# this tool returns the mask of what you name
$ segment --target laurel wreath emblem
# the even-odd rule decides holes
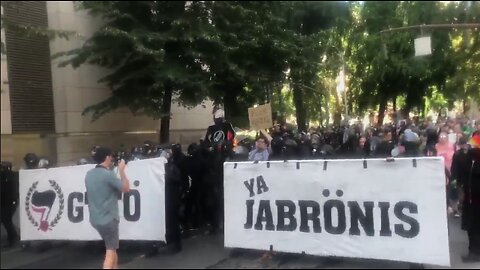
[[[60,204],[59,210],[56,216],[49,224],[49,229],[52,230],[51,228],[56,226],[61,218],[63,214],[65,202],[64,201],[64,196],[61,188],[56,181],[52,180],[49,180],[50,185],[55,191],[58,197],[59,201],[59,206]],[[25,208],[29,221],[36,227],[38,227],[39,223],[35,220],[30,211],[30,205],[31,197],[33,193],[36,189],[38,185],[39,181],[35,181],[29,189],[27,193]]]
[[[40,224],[36,221],[35,220],[31,214],[30,209],[30,203],[31,197],[39,182],[40,181],[35,181],[29,189],[27,193],[25,208],[29,221],[36,227],[40,226],[38,225]]]

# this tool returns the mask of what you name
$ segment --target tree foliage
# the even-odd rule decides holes
[[[128,107],[134,113],[143,114],[162,119],[162,141],[167,141],[171,101],[177,102],[185,106],[197,105],[207,98],[225,106],[227,118],[237,125],[247,125],[247,107],[271,101],[274,105],[273,110],[283,113],[295,112],[299,129],[305,131],[309,122],[329,118],[331,114],[340,115],[343,106],[335,89],[335,82],[340,68],[345,65],[348,81],[348,109],[354,116],[376,107],[381,120],[389,102],[395,103],[399,97],[403,100],[401,109],[405,116],[412,110],[424,111],[426,96],[444,97],[450,105],[456,99],[479,98],[479,30],[424,30],[423,34],[432,35],[432,56],[414,57],[413,40],[422,33],[418,31],[396,31],[380,35],[381,30],[406,26],[443,23],[479,22],[479,2],[453,2],[449,3],[412,1],[363,2],[253,1],[143,1],[134,2],[110,1],[83,1],[80,7],[102,18],[105,23],[82,47],[62,54],[67,59],[63,64],[75,67],[87,63],[106,67],[112,72],[100,80],[113,89],[111,97],[86,109],[84,113],[93,112],[93,120],[119,107]],[[285,85],[289,86],[291,93],[283,91]]]
[[[395,100],[399,96],[405,96],[406,101],[403,113],[406,117],[412,108],[424,108],[424,97],[432,95],[433,89],[438,89],[439,93],[443,93],[452,101],[458,97],[456,87],[451,78],[456,78],[457,82],[463,83],[459,76],[467,76],[474,81],[479,78],[477,74],[460,71],[458,67],[474,66],[466,64],[459,59],[471,59],[479,50],[473,46],[468,48],[464,47],[460,50],[455,50],[453,43],[455,37],[465,40],[458,33],[470,33],[472,40],[478,37],[478,30],[430,29],[411,31],[396,31],[381,35],[377,34],[382,30],[397,27],[419,25],[444,24],[479,21],[473,16],[466,20],[461,18],[462,10],[461,6],[466,2],[445,4],[440,2],[400,1],[394,2],[366,2],[361,8],[361,16],[356,25],[356,32],[351,44],[353,48],[350,64],[353,72],[353,78],[351,88],[358,101],[357,112],[361,112],[372,106],[380,105],[379,114],[382,118],[388,100]],[[432,56],[414,57],[414,51],[413,40],[422,34],[431,36],[432,44]],[[475,3],[475,10],[479,3]],[[473,59],[472,63],[479,63]]]

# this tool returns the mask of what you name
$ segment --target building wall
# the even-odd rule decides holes
[[[141,144],[146,140],[158,141],[159,120],[154,120],[148,117],[135,117],[126,109],[121,109],[105,115],[93,123],[89,115],[82,116],[84,108],[102,101],[111,94],[108,88],[96,82],[108,73],[108,70],[85,64],[76,69],[69,67],[58,67],[59,59],[54,59],[51,64],[55,123],[55,134],[26,134],[20,135],[12,134],[7,70],[6,65],[6,57],[2,56],[2,92],[1,96],[2,108],[1,113],[2,121],[1,132],[2,160],[11,160],[17,168],[24,166],[22,159],[27,152],[33,152],[50,158],[58,165],[70,165],[75,163],[79,158],[88,156],[92,145],[104,145],[116,149],[123,145],[128,149],[132,146]],[[52,29],[59,30],[73,30],[79,35],[68,40],[57,38],[50,42],[50,55],[80,47],[98,28],[101,24],[100,20],[92,17],[84,11],[76,11],[72,1],[47,1],[48,26]],[[172,143],[186,144],[197,141],[203,137],[207,128],[212,122],[211,114],[213,106],[211,102],[207,102],[190,110],[172,103],[172,113],[170,138]]]
[[[134,117],[128,110],[121,110],[108,114],[93,123],[88,115],[82,117],[82,111],[87,107],[105,99],[110,96],[110,90],[104,85],[97,83],[99,79],[108,74],[107,70],[91,65],[83,65],[76,69],[69,66],[65,67],[58,67],[59,59],[52,61],[52,72],[54,96],[55,115],[56,133],[98,132],[115,132],[135,130],[148,130],[153,131],[158,129],[158,122],[145,117]],[[98,28],[99,22],[93,19],[84,12],[75,12],[73,2],[48,1],[47,8],[50,29],[69,30],[76,31],[82,38],[74,38],[69,41],[58,39],[51,41],[51,54],[67,51],[81,46],[84,40],[90,37],[93,32]]]
[[[58,68],[57,64],[61,60],[52,60],[52,71],[55,111],[56,131],[62,136],[57,140],[58,162],[67,162],[82,155],[92,147],[92,142],[116,148],[123,144],[129,146],[140,144],[146,139],[158,141],[159,121],[146,117],[134,117],[126,108],[108,114],[94,122],[91,122],[90,116],[82,116],[83,109],[110,96],[110,90],[104,85],[97,83],[98,79],[108,74],[108,70],[90,65],[83,65],[76,69],[69,67]],[[72,1],[48,1],[47,8],[50,29],[75,30],[80,36],[69,41],[58,39],[52,41],[50,46],[52,55],[56,53],[79,47],[96,31],[102,22],[97,18],[93,18],[84,11],[76,11]],[[190,110],[172,103],[171,137],[171,141],[186,144],[198,140],[204,133],[211,121],[212,104],[207,102],[206,106],[198,106]]]
[[[5,54],[1,54],[1,80],[0,84],[1,88],[0,98],[1,104],[1,111],[0,109],[1,117],[1,146],[1,160],[13,160],[14,155],[13,150],[11,139],[12,129],[11,121],[10,100],[8,80],[7,62],[7,58]],[[3,28],[1,30],[1,42],[5,45],[5,32]],[[3,7],[1,7],[1,13],[3,17]]]
[[[176,143],[186,144],[199,141],[199,140],[204,138],[208,126],[213,125],[213,118],[212,114],[213,106],[213,102],[209,101],[205,101],[204,106],[201,105],[194,108],[190,109],[172,104],[172,116],[170,124],[170,138],[171,142]]]
[[[44,35],[36,35],[34,34],[24,35],[19,31],[14,28],[6,27],[5,32],[9,87],[12,134],[20,134],[37,133],[48,134],[55,133],[55,125],[53,99],[51,63],[49,44],[49,38]],[[31,25],[44,28],[48,27],[48,21],[47,6],[45,1],[3,1],[2,5],[4,9],[4,17],[8,22],[19,26],[26,25]]]
[[[10,91],[8,83],[8,73],[7,68],[6,55],[2,54],[1,59],[1,120],[1,134],[12,134],[11,116],[10,107],[10,98],[9,91]],[[2,31],[2,37],[3,35],[3,29]]]

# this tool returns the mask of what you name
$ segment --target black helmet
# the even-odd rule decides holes
[[[12,163],[7,161],[2,161],[1,164],[1,169],[2,173],[4,171],[11,171],[12,169]]]
[[[283,138],[281,137],[274,137],[271,142],[271,147],[274,152],[280,152],[285,145],[285,142]]]
[[[37,155],[33,153],[27,153],[24,158],[24,159],[27,169],[34,169],[38,167],[39,159]]]
[[[143,155],[147,157],[149,157],[154,156],[157,152],[156,142],[155,144],[153,141],[147,140],[148,141],[144,141],[143,148]]]
[[[101,147],[98,145],[96,145],[92,147],[91,150],[91,157],[93,158],[95,155],[97,149]]]
[[[172,152],[175,153],[180,153],[182,152],[182,148],[181,144],[173,144],[172,147]]]
[[[189,145],[187,151],[188,154],[191,155],[195,154],[199,149],[199,145],[195,143],[193,143]]]

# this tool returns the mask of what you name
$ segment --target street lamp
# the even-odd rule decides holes
[[[423,36],[423,29],[448,29],[446,30],[454,29],[480,29],[480,23],[464,23],[462,24],[442,24],[420,25],[408,26],[389,29],[387,30],[383,30],[379,32],[382,35],[393,32],[402,31],[407,31],[420,29],[421,33],[421,37],[415,39],[414,44],[415,42],[415,56],[430,55],[431,53],[431,40],[430,36]]]
[[[426,37],[421,37],[417,38],[414,40],[415,50],[415,56],[418,56],[431,55],[431,40],[430,36],[424,36]]]

